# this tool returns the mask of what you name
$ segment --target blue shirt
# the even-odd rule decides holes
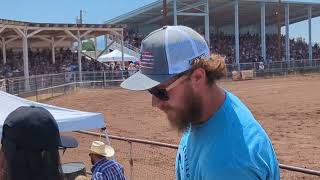
[[[216,113],[213,114],[208,121],[198,126],[191,126],[182,136],[179,146],[176,159],[176,176],[178,180],[187,180],[191,179],[198,180],[250,180],[254,179],[265,180],[279,180],[280,176],[278,162],[270,140],[263,129],[253,116],[247,107],[235,96],[229,92],[226,92],[226,97],[224,102]]]
[[[124,171],[122,166],[118,163],[116,161],[104,159],[102,159],[97,162],[94,165],[91,170],[92,172],[92,180],[125,180]]]

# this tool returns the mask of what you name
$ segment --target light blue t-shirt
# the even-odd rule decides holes
[[[191,126],[182,136],[176,159],[176,176],[178,180],[250,180],[254,179],[261,180],[279,180],[280,178],[278,163],[272,144],[265,131],[255,119],[247,107],[234,95],[226,91],[226,96],[225,101],[216,113],[206,122],[197,127]]]

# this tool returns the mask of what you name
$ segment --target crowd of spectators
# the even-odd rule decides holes
[[[55,63],[52,62],[51,49],[39,49],[33,50],[29,49],[28,53],[29,65],[29,71],[30,75],[48,74],[52,74],[66,72],[78,71],[78,53],[66,48],[61,48],[55,50]],[[261,40],[260,35],[247,33],[239,36],[240,48],[240,63],[249,63],[256,62],[271,63],[278,60],[278,35],[266,35],[266,62],[263,62],[263,59],[261,55],[261,48],[260,44]],[[7,63],[3,64],[2,55],[2,51],[0,51],[0,78],[23,76],[23,55],[21,49],[19,50],[8,49],[6,52]],[[235,64],[235,37],[232,35],[228,35],[221,33],[216,35],[211,35],[211,52],[220,54],[225,56],[227,64]],[[120,62],[107,63],[100,63],[99,61],[82,56],[82,71],[91,71],[114,70],[123,70],[122,66]],[[304,60],[308,59],[308,44],[301,38],[296,39],[290,39],[290,60]],[[143,38],[141,34],[129,31],[125,31],[125,43],[128,47],[128,44],[140,49],[140,44]],[[139,63],[133,63],[127,62],[124,69],[134,72],[139,69]],[[313,49],[313,59],[320,59],[320,44],[314,44]],[[281,35],[281,60],[285,60],[285,37]]]
[[[240,63],[262,62],[263,60],[261,53],[261,40],[260,35],[247,33],[249,34],[240,35],[239,39],[240,45],[239,43]],[[211,40],[211,51],[214,53],[218,53],[226,56],[226,61],[229,65],[235,62],[235,37],[228,35],[220,34],[215,36]],[[290,39],[290,60],[305,60],[309,58],[308,51],[308,44],[304,40],[300,39]],[[266,35],[266,62],[263,63],[271,63],[278,60],[278,35]],[[285,60],[285,37],[281,35],[281,61]],[[320,49],[318,44],[313,45],[313,59],[320,59]]]
[[[29,72],[30,76],[34,75],[47,74],[54,74],[58,73],[78,71],[79,70],[78,63],[78,56],[77,52],[74,52],[67,48],[67,49],[60,48],[55,50],[55,63],[53,63],[52,58],[51,50],[47,49],[39,49],[33,50],[29,49],[28,53],[29,67]],[[24,76],[23,59],[23,54],[21,50],[14,51],[13,49],[8,49],[6,52],[6,62],[4,65],[2,58],[2,52],[0,52],[0,79],[5,78]],[[122,67],[120,63],[109,63],[105,64],[95,60],[82,56],[82,71],[92,71],[115,70],[121,70]],[[129,63],[128,63],[126,67],[129,68]]]
[[[261,38],[259,34],[251,34],[247,33],[247,34],[240,35],[239,40],[240,44],[240,63],[262,62],[263,60],[261,53]],[[226,63],[231,64],[235,63],[235,37],[232,35],[227,35],[220,33],[216,35],[212,34],[210,42],[211,46],[211,52],[220,54],[226,56]],[[308,45],[303,39],[299,38],[297,39],[290,39],[290,60],[303,60],[308,59]],[[270,63],[278,60],[278,37],[276,33],[272,35],[266,35],[266,55],[267,55],[265,63]],[[140,44],[143,38],[142,34],[131,32],[126,32],[125,41],[130,44],[140,49]],[[313,47],[313,59],[320,59],[320,45],[316,43]],[[285,36],[281,36],[281,60],[285,60]],[[200,27],[196,30],[203,34]]]
[[[133,31],[132,31],[128,30],[130,31],[125,31],[124,34],[124,43],[126,46],[130,46],[131,45],[139,49],[140,49],[141,41],[142,41],[144,37],[141,33],[137,33]]]

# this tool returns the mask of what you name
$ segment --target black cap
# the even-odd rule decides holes
[[[66,136],[60,136],[59,129],[57,123],[54,118],[49,111],[44,108],[40,107],[30,106],[22,106],[10,113],[4,122],[3,128],[2,141],[5,140],[11,141],[13,143],[17,146],[23,149],[41,149],[46,150],[60,148],[73,148],[78,146],[78,143],[75,138]]]

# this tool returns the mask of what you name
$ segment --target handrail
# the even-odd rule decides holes
[[[117,136],[109,135],[107,136],[111,139],[112,139],[130,142],[140,143],[143,144],[154,145],[162,147],[165,147],[173,149],[178,149],[178,145],[171,144],[153,141],[141,139],[131,138]],[[298,172],[307,174],[311,175],[320,176],[320,171],[308,169],[306,168],[297,167],[283,164],[279,164],[279,167],[282,169]],[[106,135],[105,134],[88,131],[75,131],[75,132],[83,134],[91,135],[101,137],[106,137]]]
[[[131,138],[123,137],[119,136],[109,135],[108,137],[112,139],[120,140],[130,142],[140,143],[144,144],[155,145],[157,146],[170,148],[174,149],[178,149],[178,146],[176,145],[165,143],[153,141],[141,139]],[[85,134],[92,135],[100,137],[100,136],[105,137],[106,137],[105,134],[97,133],[89,131],[76,131],[74,132]]]

